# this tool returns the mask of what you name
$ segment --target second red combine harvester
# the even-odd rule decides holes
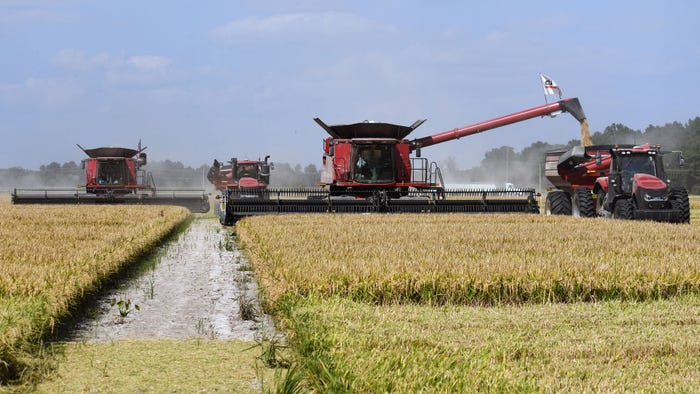
[[[89,157],[82,162],[85,173],[85,185],[72,189],[13,189],[11,201],[15,204],[120,204],[143,205],[174,205],[186,207],[192,212],[205,213],[209,210],[208,194],[204,190],[196,189],[157,189],[152,175],[141,168],[147,164],[147,156],[139,141],[138,149],[115,147],[106,147],[87,149],[77,146]]]
[[[218,190],[224,192],[228,189],[246,188],[249,192],[257,190],[262,191],[268,187],[270,180],[270,171],[273,167],[273,164],[268,162],[269,155],[263,160],[240,160],[236,158],[232,158],[229,162],[231,164],[223,164],[216,159],[208,171],[207,178],[214,186]]]
[[[220,219],[222,224],[231,225],[239,218],[251,215],[295,213],[367,213],[371,212],[394,213],[487,212],[514,212],[537,213],[539,209],[534,189],[482,190],[451,190],[445,188],[439,167],[421,156],[421,148],[456,139],[532,118],[568,112],[580,122],[586,118],[577,98],[570,98],[467,126],[412,140],[405,138],[425,121],[420,120],[408,126],[387,123],[369,122],[329,126],[317,118],[313,119],[330,135],[324,141],[324,149],[320,188],[288,188],[257,190],[243,187],[229,188],[222,194],[220,201]],[[417,157],[410,157],[414,151]]]

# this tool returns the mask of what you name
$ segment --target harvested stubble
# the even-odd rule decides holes
[[[147,252],[189,216],[187,209],[176,207],[142,206],[18,206],[3,204],[0,213],[0,310],[0,381],[19,377],[31,364],[38,362],[32,344],[52,329],[55,322],[65,316],[73,305],[77,304],[87,292],[93,291],[101,282],[127,264]]]
[[[315,294],[325,296],[335,295],[373,303],[415,302],[436,304],[451,303],[471,305],[488,305],[514,303],[570,302],[614,299],[631,300],[656,299],[686,293],[700,293],[700,234],[697,223],[686,225],[633,221],[508,214],[486,215],[437,214],[433,215],[295,215],[248,218],[237,223],[237,233],[250,258],[268,301],[273,306],[281,300]]]

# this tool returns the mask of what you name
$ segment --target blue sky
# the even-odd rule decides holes
[[[178,160],[192,167],[231,157],[256,158],[270,153],[273,161],[320,165],[325,132],[311,120],[317,116],[330,125],[370,120],[409,124],[424,117],[429,120],[408,138],[417,138],[544,104],[539,72],[550,75],[561,87],[565,97],[580,97],[592,131],[600,131],[613,122],[637,129],[700,116],[700,44],[697,26],[700,8],[697,1],[596,1],[564,2],[542,1],[279,1],[161,1],[0,0],[0,128],[2,135],[0,168],[15,166],[31,168],[54,161],[81,160],[84,155],[76,146],[134,146],[142,139],[151,160]],[[578,123],[567,114],[553,119],[539,118],[424,149],[423,156],[439,162],[452,155],[462,169],[477,165],[486,150],[508,144],[518,150],[537,140],[561,144],[580,136]]]

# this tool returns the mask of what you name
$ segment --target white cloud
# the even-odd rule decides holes
[[[128,65],[140,70],[147,71],[163,73],[166,71],[170,64],[174,61],[168,57],[147,55],[145,56],[132,56],[128,58],[126,62]]]
[[[280,14],[262,18],[258,17],[252,17],[236,20],[215,29],[211,32],[212,36],[225,42],[232,43],[245,43],[263,40],[270,40],[293,41],[309,39],[335,39],[343,37],[354,37],[361,36],[366,37],[393,36],[399,33],[397,28],[349,13],[331,12],[321,13],[298,13]]]
[[[77,71],[86,71],[101,68],[111,68],[118,67],[124,61],[119,58],[106,52],[101,52],[91,56],[86,55],[85,53],[79,50],[71,49],[63,49],[52,58],[52,63],[55,65],[68,70]]]
[[[83,97],[86,92],[83,86],[76,82],[71,80],[46,79],[38,78],[28,78],[24,83],[7,85],[0,86],[0,102],[10,105],[20,105],[27,103],[40,106],[44,108],[55,109],[67,106],[77,101]]]
[[[164,56],[150,55],[136,55],[132,56],[116,55],[106,52],[102,52],[91,55],[87,54],[82,51],[73,49],[62,49],[51,59],[54,65],[69,71],[77,71],[89,74],[91,78],[95,78],[111,85],[144,85],[161,83],[168,73],[169,68],[173,63],[173,59]]]

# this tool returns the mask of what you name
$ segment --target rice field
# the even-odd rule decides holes
[[[189,211],[179,207],[115,206],[16,206],[3,203],[0,214],[0,314],[0,382],[18,378],[24,378],[41,364],[39,340],[53,330],[54,326],[84,297],[125,266],[150,250],[189,216]]]
[[[700,221],[691,219],[691,225],[531,215],[445,215],[299,215],[247,218],[236,225],[237,236],[250,259],[270,309],[274,310],[288,332],[309,386],[319,392],[546,392],[699,391],[700,352]],[[698,199],[693,199],[693,218],[698,218]]]
[[[310,385],[318,392],[470,393],[477,392],[540,392],[549,393],[618,392],[699,392],[700,385],[700,297],[694,295],[658,301],[628,302],[618,301],[564,304],[510,305],[495,307],[471,307],[458,305],[432,306],[412,304],[374,305],[333,298],[303,300],[288,310],[288,323],[295,336],[295,345],[308,368]]]
[[[241,242],[254,263],[257,277],[266,292],[268,302],[273,306],[286,298],[314,295],[347,297],[353,300],[381,304],[412,302],[432,304],[495,305],[501,304],[592,301],[613,299],[630,300],[657,299],[691,293],[700,293],[700,229],[697,221],[690,225],[514,214],[484,215],[432,214],[428,215],[296,215],[247,218],[237,224],[237,232]]]

